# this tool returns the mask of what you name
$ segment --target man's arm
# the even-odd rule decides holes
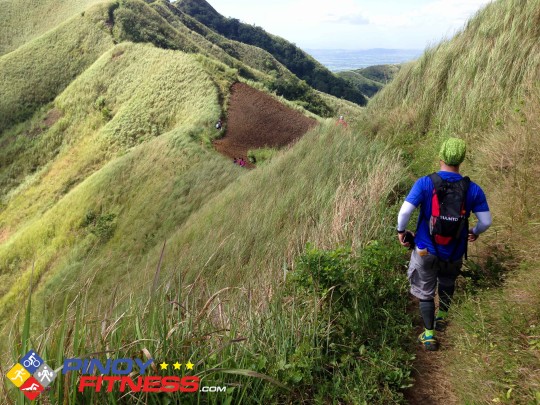
[[[483,233],[491,226],[492,222],[492,216],[489,210],[482,212],[476,212],[475,215],[477,217],[478,221],[476,225],[473,229],[469,230],[469,242],[473,242],[477,240],[479,235]]]
[[[401,209],[398,215],[398,225],[397,223],[398,238],[401,244],[406,247],[410,247],[410,243],[404,243],[405,233],[406,229],[411,216],[416,206],[406,201],[405,201],[401,208]]]

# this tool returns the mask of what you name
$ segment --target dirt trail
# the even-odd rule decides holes
[[[231,89],[231,97],[225,124],[227,132],[225,137],[213,143],[219,152],[232,159],[241,157],[247,160],[247,152],[252,149],[267,147],[284,147],[302,136],[318,122],[314,119],[309,118],[294,110],[287,107],[272,97],[243,83],[235,83]]]
[[[409,404],[414,405],[459,405],[458,400],[451,388],[449,378],[446,374],[444,367],[444,358],[448,351],[452,350],[451,343],[446,338],[446,333],[437,332],[437,337],[439,341],[440,345],[439,351],[433,352],[426,351],[418,343],[417,345],[413,376],[414,378],[414,385],[404,393]],[[417,320],[415,336],[417,336],[423,331],[423,327],[417,304],[413,310]]]

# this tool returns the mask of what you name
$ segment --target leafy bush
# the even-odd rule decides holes
[[[86,213],[85,217],[82,222],[81,227],[88,229],[90,233],[96,236],[100,241],[105,242],[110,239],[113,235],[116,228],[116,214],[111,213],[107,214],[99,214],[92,210],[91,210]]]
[[[259,148],[261,149],[249,150],[247,156],[250,162],[254,164],[261,165],[268,163],[275,155],[278,151],[274,148]]]
[[[307,368],[291,367],[280,372],[279,377],[301,385],[296,389],[312,393],[313,397],[323,401],[336,400],[349,403],[388,403],[402,400],[401,390],[410,385],[410,369],[412,358],[405,350],[410,334],[411,323],[406,311],[408,298],[406,278],[403,271],[405,260],[399,246],[391,242],[384,243],[375,241],[365,247],[358,258],[350,249],[340,248],[330,251],[324,251],[308,246],[307,252],[297,260],[297,269],[288,276],[288,289],[307,304],[310,298],[317,302],[315,328],[318,332],[309,350],[303,349],[305,342],[299,346],[292,356],[297,364],[310,364]],[[314,309],[307,305],[301,310],[309,311]]]

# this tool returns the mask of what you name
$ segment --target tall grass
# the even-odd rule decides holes
[[[450,333],[455,345],[447,354],[447,371],[462,402],[484,404],[496,402],[519,403],[534,403],[538,401],[538,360],[529,344],[535,334],[531,328],[537,324],[538,283],[540,276],[537,259],[540,247],[536,236],[540,219],[540,189],[536,180],[540,166],[538,129],[540,124],[537,113],[540,106],[538,28],[540,5],[539,1],[493,1],[472,19],[457,36],[428,50],[420,60],[405,67],[392,82],[371,103],[365,123],[366,127],[376,139],[384,140],[404,151],[403,155],[415,176],[426,175],[438,167],[437,151],[442,139],[451,135],[465,139],[468,144],[468,157],[461,170],[485,190],[494,219],[494,225],[471,250],[468,273],[488,289],[479,293],[471,280],[465,282],[466,293],[454,309],[455,316]],[[507,280],[502,288],[489,282]],[[504,269],[513,270],[509,275]]]
[[[12,190],[0,215],[2,226],[8,233],[8,239],[0,248],[3,285],[7,288],[16,276],[23,284],[13,284],[11,293],[4,289],[3,304],[7,303],[24,284],[32,251],[40,251],[35,273],[40,277],[64,254],[77,246],[83,252],[101,241],[103,225],[120,231],[119,240],[139,253],[159,242],[158,237],[170,226],[175,227],[210,196],[238,175],[239,171],[225,169],[225,160],[200,146],[200,135],[212,131],[214,119],[221,114],[216,88],[194,57],[142,45],[124,44],[107,53],[90,69],[69,87],[55,103],[64,116],[48,132],[61,131],[63,138],[55,159],[47,164],[31,186]],[[12,167],[19,167],[27,160],[41,153],[40,149],[32,148],[12,163]],[[126,241],[121,237],[124,227],[131,228],[125,235],[131,235]],[[83,228],[87,214],[97,216]],[[113,118],[103,117],[103,108],[108,108]],[[147,142],[145,146],[133,149],[135,145]],[[107,225],[102,218],[108,217],[112,218]],[[162,195],[166,200],[156,205]],[[109,86],[102,86],[106,78]]]
[[[354,132],[342,131],[330,122],[309,133],[290,150],[275,157],[268,166],[242,177],[239,182],[231,185],[217,199],[193,216],[171,239],[171,252],[163,267],[169,271],[188,271],[189,278],[201,272],[206,279],[212,275],[219,286],[226,281],[239,285],[249,281],[265,283],[278,277],[284,264],[291,265],[294,257],[301,253],[307,241],[315,241],[319,246],[331,248],[338,243],[363,245],[392,223],[393,219],[385,216],[380,211],[402,180],[398,157],[387,151],[382,145],[369,142]],[[336,194],[337,190],[348,186],[353,179],[360,184],[365,182],[365,186],[344,195]],[[344,205],[364,211],[359,222],[352,217],[353,208],[343,213],[339,207]],[[388,182],[377,183],[382,176],[388,178]],[[369,200],[369,206],[361,206]]]
[[[537,77],[540,54],[538,40],[538,2],[534,0],[519,0],[503,1],[499,0],[489,4],[467,23],[463,30],[454,37],[428,49],[418,61],[405,66],[392,84],[373,100],[370,109],[374,116],[368,116],[375,121],[375,126],[386,133],[399,128],[400,132],[412,131],[424,134],[428,131],[451,133],[468,133],[493,127],[502,118],[525,89],[521,84],[532,83]]]
[[[24,347],[12,351],[12,361],[16,361],[30,345],[55,369],[61,368],[65,358],[97,358],[101,360],[123,358],[155,359],[146,375],[195,375],[201,377],[201,386],[226,386],[227,392],[220,394],[160,394],[118,393],[118,386],[111,392],[78,392],[79,374],[74,372],[59,376],[51,389],[40,396],[53,403],[68,402],[73,404],[116,403],[156,404],[174,402],[219,404],[226,403],[325,403],[336,400],[352,403],[401,403],[403,398],[400,390],[409,383],[411,356],[404,351],[408,341],[406,281],[401,270],[404,260],[403,254],[393,241],[389,244],[373,244],[354,254],[346,249],[325,252],[311,248],[298,259],[298,271],[288,275],[287,281],[274,280],[268,287],[274,292],[262,301],[256,298],[252,287],[220,289],[202,302],[194,284],[207,284],[207,280],[199,279],[188,285],[181,274],[175,275],[176,283],[164,280],[120,298],[120,290],[115,290],[113,301],[97,314],[89,293],[99,287],[92,280],[70,300],[65,300],[61,314],[40,333],[29,329],[30,314],[37,311],[28,298],[23,335]],[[177,361],[184,365],[189,361],[196,365],[190,372],[183,365],[180,371],[173,371],[172,363]],[[5,385],[4,401],[17,395],[14,387]],[[158,365],[163,362],[171,365],[165,372]],[[19,341],[16,328],[10,342]],[[159,281],[159,265],[154,278]]]
[[[0,19],[2,23],[0,26],[0,56],[12,51],[51,30],[77,14],[85,11],[91,6],[105,0],[71,0],[59,2],[48,0],[7,0],[2,2],[2,7],[0,11]]]
[[[0,57],[0,92],[2,96],[0,100],[0,133],[12,125],[26,120],[42,105],[51,101],[58,95],[80,74],[100,57],[105,51],[114,45],[105,24],[108,19],[108,9],[105,5],[95,7],[88,11],[85,15],[72,18],[51,31],[8,54]]]

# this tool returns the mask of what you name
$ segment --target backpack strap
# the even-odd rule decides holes
[[[433,194],[438,194],[438,192],[441,188],[443,183],[443,180],[439,174],[435,172],[435,173],[430,174],[429,177],[433,183],[434,187]],[[440,257],[439,251],[437,247],[437,244],[434,237],[430,231],[430,238],[432,242],[432,244],[436,252],[437,257]],[[433,211],[433,205],[432,207],[432,213]],[[432,214],[431,212],[430,215]],[[429,227],[431,226],[430,224]]]
[[[430,174],[429,177],[433,183],[434,185],[435,191],[438,191],[441,187],[443,183],[443,180],[439,174],[435,172],[435,173]]]
[[[466,176],[460,181],[463,181],[465,185],[465,191],[464,196],[463,205],[466,211],[467,197],[471,182],[470,177]],[[465,243],[465,260],[468,260],[468,240],[466,240]],[[469,221],[470,213],[466,214],[466,219],[465,223],[468,232],[469,226]],[[454,251],[452,255],[456,253]]]

